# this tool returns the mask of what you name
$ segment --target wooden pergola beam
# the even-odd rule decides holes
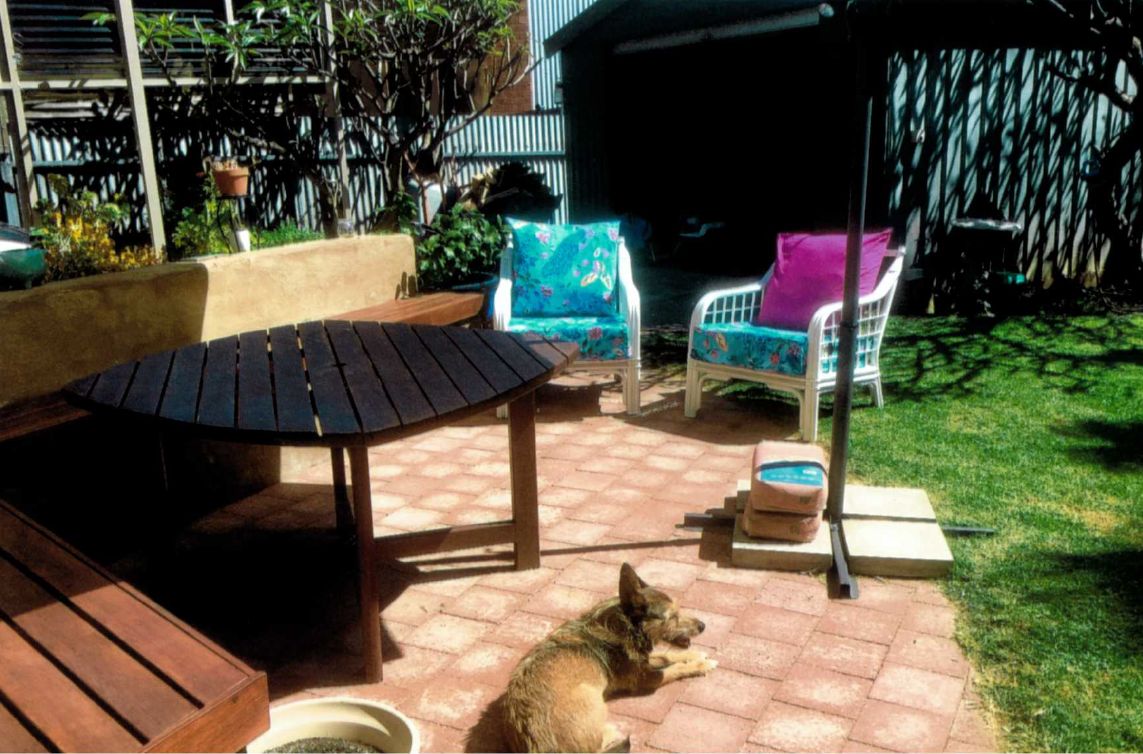
[[[23,98],[23,93],[7,0],[0,0],[0,44],[2,48],[4,99],[8,114],[7,118],[12,144],[17,156],[14,170],[22,224],[29,227],[34,221],[34,208],[38,200],[38,193],[34,178],[34,164]]]
[[[162,250],[166,244],[166,240],[162,209],[161,192],[150,125],[143,74],[134,22],[133,0],[114,0],[127,77],[127,83],[133,123],[143,179],[152,246],[157,250]]]

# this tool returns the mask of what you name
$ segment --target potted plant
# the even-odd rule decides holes
[[[242,197],[248,194],[249,168],[240,165],[236,159],[230,158],[211,159],[211,174],[220,195],[224,197]]]
[[[422,228],[417,244],[418,286],[421,290],[475,290],[484,292],[487,305],[498,280],[499,260],[507,239],[507,230],[499,218],[487,218],[479,212],[458,204],[446,211],[438,212],[431,225]]]

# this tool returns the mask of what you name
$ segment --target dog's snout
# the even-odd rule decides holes
[[[703,621],[699,620],[697,622],[697,628],[699,633],[702,633],[705,629],[705,625]]]

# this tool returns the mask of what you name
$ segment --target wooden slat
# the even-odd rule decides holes
[[[342,376],[329,343],[322,322],[310,322],[299,325],[298,330],[302,340],[306,364],[322,434],[348,434],[358,432],[359,426],[348,396]]]
[[[275,431],[277,427],[271,383],[267,333],[263,331],[245,332],[239,337],[238,392],[238,410],[237,427],[244,430],[267,431]]]
[[[271,358],[273,372],[278,429],[284,433],[311,433],[316,431],[313,411],[310,400],[308,384],[296,329],[293,325],[289,325],[270,329]]]
[[[547,371],[547,366],[539,361],[530,350],[526,349],[513,338],[507,336],[502,332],[490,330],[476,330],[475,333],[507,363],[525,382],[541,376]]]
[[[68,595],[78,608],[136,650],[139,655],[177,684],[190,696],[202,703],[230,690],[246,677],[246,673],[154,609],[76,558],[37,528],[26,525],[16,516],[0,505],[0,548],[58,592]]]
[[[34,725],[52,744],[56,750],[74,752],[127,752],[140,750],[141,742],[103,709],[24,639],[8,623],[0,622],[0,684],[7,702]]]
[[[95,629],[66,603],[59,601],[7,561],[0,558],[0,613],[4,614],[41,648],[61,663],[102,701],[147,738],[157,736],[185,716],[195,712],[198,708],[178,693],[125,650]]]
[[[0,751],[11,752],[47,752],[49,749],[15,717],[5,707],[0,704]]]
[[[265,674],[259,673],[234,692],[207,705],[198,716],[154,739],[147,744],[143,751],[168,752],[225,752],[242,750],[246,744],[269,729],[268,683]]]
[[[123,404],[123,408],[132,411],[149,416],[154,416],[157,412],[170,369],[173,355],[170,351],[144,357],[140,363]]]
[[[90,395],[91,399],[105,405],[118,407],[126,393],[138,363],[133,361],[117,365],[101,373]]]
[[[355,328],[375,370],[380,377],[387,393],[390,397],[402,423],[407,424],[432,418],[436,413],[418,384],[417,380],[409,371],[379,323],[373,322],[356,322]],[[458,407],[463,405],[463,401],[457,392]]]
[[[205,364],[203,368],[198,411],[198,423],[209,426],[230,428],[236,426],[236,371],[238,340],[234,335],[210,341],[207,345]]]
[[[412,330],[423,342],[470,405],[493,398],[496,392],[441,329],[427,326],[412,326]]]
[[[176,421],[191,422],[195,420],[203,363],[206,351],[206,343],[198,343],[176,350],[159,416]]]
[[[98,374],[92,374],[71,383],[66,389],[81,397],[87,397],[98,378]]]
[[[351,323],[342,321],[328,321],[325,326],[337,358],[342,365],[342,371],[361,424],[362,431],[371,433],[400,425],[400,420],[383,387]]]
[[[518,342],[549,368],[557,368],[567,360],[564,354],[555,348],[543,337],[532,333],[508,333]]]
[[[87,411],[69,404],[64,393],[54,393],[44,397],[9,405],[0,409],[0,442],[18,438],[90,415]],[[90,384],[95,384],[92,377]],[[65,390],[72,390],[69,385]]]
[[[505,392],[520,385],[522,380],[479,335],[469,329],[450,327],[442,330],[459,349],[496,392]]]
[[[569,342],[553,342],[549,341],[549,345],[556,349],[561,355],[563,360],[561,367],[566,366],[571,362],[579,358],[580,350],[578,344]]]
[[[438,415],[442,415],[466,406],[467,402],[422,342],[413,332],[411,326],[402,324],[385,324],[383,330],[415,377],[417,383]]]

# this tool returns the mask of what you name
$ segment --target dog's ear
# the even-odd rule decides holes
[[[627,612],[633,614],[642,614],[646,610],[647,600],[641,591],[646,585],[629,564],[625,562],[621,565],[619,584],[619,591],[620,603]]]

